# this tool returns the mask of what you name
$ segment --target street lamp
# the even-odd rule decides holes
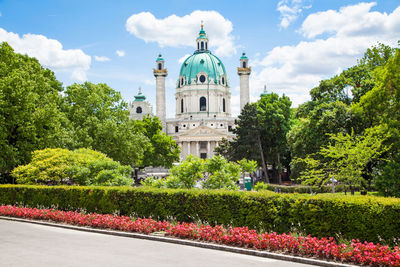
[[[333,177],[328,180],[332,183],[332,193],[335,193],[335,183],[338,181]]]

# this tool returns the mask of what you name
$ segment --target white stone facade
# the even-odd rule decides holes
[[[142,119],[144,116],[149,115],[153,116],[152,108],[151,104],[147,101],[146,102],[146,97],[142,94],[141,89],[140,87],[139,90],[138,95],[135,96],[135,100],[129,103],[128,107],[130,112],[130,118],[133,119]]]
[[[159,55],[156,61],[156,67],[153,71],[156,81],[156,114],[162,122],[165,133],[172,136],[181,149],[181,160],[185,159],[188,155],[194,155],[203,158],[208,158],[214,156],[214,151],[222,139],[232,140],[234,137],[233,131],[235,118],[231,115],[231,95],[228,78],[223,63],[208,50],[208,38],[202,26],[201,30],[197,39],[197,49],[194,54],[188,57],[182,65],[180,73],[177,78],[175,98],[175,102],[176,109],[175,118],[166,119],[165,86],[165,78],[167,75],[167,70],[164,66],[164,59]],[[248,60],[244,53],[240,60],[240,66],[237,71],[240,77],[240,85],[241,109],[249,100],[249,77],[251,70],[248,66]]]
[[[129,104],[130,118],[133,119],[142,119],[144,116],[149,115],[153,116],[152,108],[151,104],[147,101],[139,102],[133,101],[130,103]]]

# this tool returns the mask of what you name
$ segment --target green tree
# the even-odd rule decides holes
[[[236,126],[234,130],[236,136],[234,140],[225,144],[223,143],[221,148],[215,151],[233,161],[237,161],[244,158],[257,161],[261,165],[267,182],[269,182],[267,167],[267,163],[271,164],[278,174],[278,182],[281,183],[282,164],[283,160],[288,154],[288,150],[286,136],[290,128],[291,114],[291,100],[286,96],[279,97],[277,94],[272,93],[264,95],[257,103],[246,104],[238,118],[235,122]]]
[[[353,131],[351,134],[345,134],[339,133],[335,135],[331,134],[330,137],[331,142],[329,145],[322,147],[318,154],[323,159],[319,160],[309,156],[303,160],[307,165],[307,169],[301,173],[301,179],[304,184],[319,185],[323,185],[333,178],[349,186],[354,194],[354,188],[364,186],[365,184],[363,173],[368,163],[379,158],[388,148],[382,145],[384,138],[375,134],[372,130],[363,135],[356,136]]]
[[[74,133],[74,139],[72,143],[69,147],[73,149],[82,147],[91,148],[95,150],[103,152],[113,159],[127,165],[133,166],[137,166],[142,164],[144,153],[150,146],[150,141],[144,134],[137,130],[135,123],[130,120],[127,105],[122,99],[120,93],[111,88],[105,84],[94,84],[86,81],[84,84],[74,84],[67,87],[64,99],[63,110],[69,120]]]
[[[235,122],[236,126],[233,131],[236,136],[234,140],[230,144],[232,156],[229,158],[233,161],[240,160],[244,158],[258,161],[263,168],[265,174],[268,179],[264,153],[263,145],[261,141],[261,137],[262,125],[259,123],[257,115],[257,103],[251,103],[245,105],[240,114]]]
[[[378,174],[375,182],[378,192],[385,196],[400,197],[400,159],[398,154],[397,157],[391,160],[381,168],[381,170]]]
[[[81,185],[131,185],[132,181],[129,177],[132,168],[128,166],[124,166],[117,162],[112,160],[102,153],[88,149],[80,149],[72,151],[58,148],[59,149],[50,149],[38,150],[33,153],[32,161],[28,164],[19,166],[12,171],[12,176],[15,177],[17,182],[21,184],[49,184],[56,185],[60,184]]]
[[[398,48],[395,56],[389,60],[389,61],[384,67],[380,67],[375,70],[375,75],[377,78],[377,82],[375,87],[365,95],[361,99],[359,103],[355,104],[352,108],[355,113],[357,113],[364,118],[364,122],[371,126],[374,126],[382,124],[387,124],[389,128],[400,129],[400,116],[399,112],[400,108],[400,51]]]
[[[357,103],[363,95],[364,95],[375,86],[376,76],[372,74],[376,68],[385,65],[393,56],[395,52],[395,49],[383,44],[379,43],[378,44],[367,49],[362,59],[358,60],[358,64],[346,70],[330,79],[322,80],[319,85],[311,90],[310,93],[312,101],[328,103],[333,102],[340,101],[349,105],[352,103]]]
[[[289,145],[292,156],[297,158],[302,157],[318,152],[322,146],[326,146],[329,142],[329,134],[344,133],[349,133],[354,126],[356,125],[354,116],[351,111],[349,106],[342,102],[338,101],[337,102],[323,103],[316,105],[308,112],[307,116],[295,119],[291,128],[287,135]],[[303,105],[299,108],[298,112],[303,112]]]
[[[144,152],[143,161],[142,159],[141,167],[152,166],[162,166],[167,168],[171,167],[173,163],[179,161],[180,151],[178,146],[171,136],[167,136],[162,130],[162,125],[158,117],[153,117],[147,116],[140,120],[133,121],[137,132],[142,134],[150,141],[149,145]]]
[[[258,102],[257,115],[258,122],[262,128],[261,142],[264,143],[264,152],[266,156],[266,160],[278,171],[278,183],[281,184],[281,176],[283,167],[281,158],[287,155],[288,149],[286,136],[290,129],[291,117],[291,110],[290,108],[292,103],[288,97],[284,95],[281,97],[274,93],[270,93],[262,96]]]
[[[167,184],[169,183],[174,186],[169,187],[178,188],[193,188],[198,181],[203,178],[204,168],[204,160],[191,155],[190,154],[187,158],[178,165],[170,169],[171,174],[167,179]]]
[[[257,168],[258,167],[257,162],[253,160],[243,159],[239,161],[238,162],[238,163],[240,166],[243,173],[250,173],[254,172]]]
[[[237,188],[236,184],[240,178],[241,168],[239,164],[232,162],[228,162],[223,156],[217,155],[206,160],[205,166],[205,170],[208,174],[207,179],[202,183],[202,187],[206,189],[219,189],[236,190]]]
[[[37,60],[26,55],[17,54],[7,43],[1,43],[0,48],[0,149],[1,153],[0,158],[0,176],[7,176],[12,169],[18,165],[28,163],[31,159],[31,153],[35,150],[47,147],[53,147],[64,146],[70,136],[64,127],[66,120],[63,114],[59,109],[62,100],[61,93],[63,89],[60,82],[56,80],[53,72],[42,67]]]

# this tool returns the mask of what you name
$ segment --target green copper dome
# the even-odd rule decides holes
[[[159,54],[157,59],[155,60],[158,61],[164,61],[164,59],[163,59],[161,54]]]
[[[197,75],[201,72],[205,72],[208,76],[209,80],[205,82],[209,82],[211,78],[213,79],[215,84],[221,84],[221,77],[225,77],[224,85],[228,87],[226,76],[227,78],[225,68],[221,60],[217,57],[212,54],[208,51],[203,52],[196,52],[192,55],[187,58],[182,65],[180,71],[180,77],[184,77],[186,83],[191,84],[193,79],[197,80]]]
[[[139,90],[138,95],[134,96],[135,99],[134,102],[142,102],[146,100],[146,97],[142,94],[141,89],[140,87]]]

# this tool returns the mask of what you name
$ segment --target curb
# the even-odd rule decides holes
[[[262,251],[248,249],[217,244],[200,242],[189,240],[165,237],[161,236],[141,234],[137,233],[108,230],[85,227],[64,224],[60,224],[43,221],[17,218],[12,217],[0,216],[0,220],[4,220],[28,223],[74,230],[95,233],[117,236],[142,239],[163,242],[183,245],[204,248],[236,253],[248,255],[268,258],[281,260],[312,265],[328,267],[340,266],[345,267],[354,267],[355,265],[324,261],[310,258],[304,258],[296,256],[286,255],[277,253]]]

